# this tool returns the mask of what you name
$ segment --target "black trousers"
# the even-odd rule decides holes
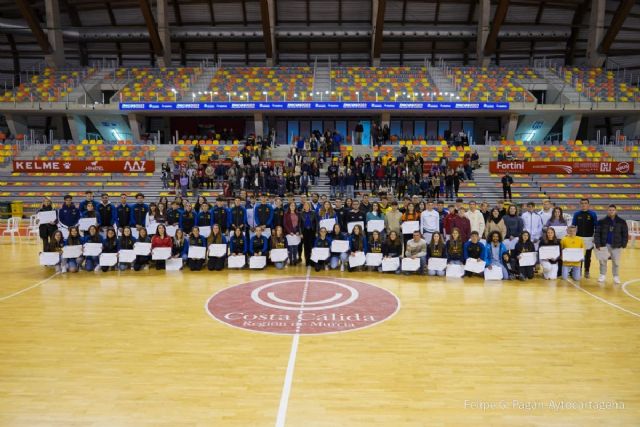
[[[189,258],[188,260],[188,264],[191,271],[200,271],[202,268],[205,261],[204,259],[195,259]]]
[[[207,264],[207,267],[209,271],[220,271],[224,269],[226,257],[209,257]]]
[[[585,272],[589,272],[590,270],[591,262],[592,250],[594,249],[587,249],[585,253],[584,264],[584,268]]]
[[[310,261],[311,253],[315,238],[315,231],[311,229],[303,229],[302,238],[302,242],[304,250],[305,262],[306,265],[310,265]]]
[[[508,199],[511,200],[512,200],[512,194],[511,187],[504,187],[503,185],[503,199],[507,200],[507,193],[508,195]]]

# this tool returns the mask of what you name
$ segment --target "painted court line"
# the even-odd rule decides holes
[[[629,310],[596,295],[588,291],[577,284],[573,280],[569,279],[568,281],[576,288],[581,291],[602,302],[629,314],[640,318],[640,314]]]
[[[276,427],[284,427],[287,413],[289,397],[290,395],[296,360],[302,322],[298,320],[292,343],[282,392],[280,402],[276,423]],[[308,291],[311,268],[307,266],[307,272],[301,301],[299,315],[303,313],[304,306]]]
[[[18,291],[6,296],[2,297],[0,297],[0,302],[21,294],[39,286],[40,286],[50,280],[56,276],[60,274],[61,273],[54,273],[54,274],[43,280],[31,286]]]
[[[639,282],[640,282],[640,279],[635,279],[625,282],[622,286],[623,292],[628,296],[638,301],[640,301],[640,298],[634,295],[630,292],[627,289],[628,286],[634,283]]]

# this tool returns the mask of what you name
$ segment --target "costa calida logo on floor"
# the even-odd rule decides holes
[[[387,320],[397,312],[400,306],[398,298],[388,290],[358,281],[333,278],[293,277],[248,282],[225,289],[215,294],[207,301],[206,310],[215,319],[234,327],[259,332],[277,334],[296,334],[305,335],[335,333],[366,328]]]

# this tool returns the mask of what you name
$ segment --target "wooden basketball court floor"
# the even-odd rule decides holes
[[[117,273],[83,273],[51,276],[53,272],[38,266],[36,244],[0,244],[0,426],[339,426],[538,425],[543,426],[640,425],[640,250],[624,251],[622,278],[628,286],[598,285],[595,278],[584,281],[582,290],[562,281],[538,281],[486,284],[479,279],[459,281],[367,273],[311,272],[311,277],[341,277],[360,280],[390,290],[402,301],[396,316],[371,328],[336,334],[299,337],[287,399],[283,399],[287,369],[292,355],[292,336],[263,334],[235,329],[212,319],[202,307],[210,296],[225,287],[253,280],[305,274],[304,266],[280,272],[270,268],[263,272],[170,273],[152,271]]]

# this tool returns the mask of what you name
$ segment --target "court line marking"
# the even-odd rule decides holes
[[[627,289],[628,286],[634,283],[639,282],[640,282],[640,279],[634,279],[624,283],[622,286],[623,292],[628,296],[636,300],[640,301],[640,298],[634,295],[630,292]]]
[[[305,284],[303,290],[295,333],[293,337],[290,353],[285,376],[276,422],[275,427],[284,427],[285,425],[289,399],[291,390],[300,337],[300,332],[302,324],[300,317],[304,312],[304,306],[308,291],[311,268],[307,266],[307,273],[305,279]]]
[[[574,286],[577,289],[604,303],[620,310],[627,313],[640,318],[640,313],[636,313],[609,301],[590,292],[583,288],[579,285],[575,283],[572,279],[568,279],[568,282]]]
[[[52,275],[31,286],[15,292],[9,295],[2,297],[0,297],[0,302],[4,301],[13,297],[19,295],[32,289],[42,285],[52,279],[56,276],[60,274],[56,272]]]

